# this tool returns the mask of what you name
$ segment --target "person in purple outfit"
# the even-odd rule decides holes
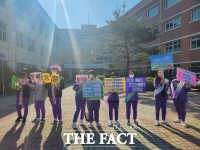
[[[172,80],[170,88],[170,93],[171,97],[173,100],[174,105],[178,116],[178,119],[174,120],[175,123],[181,123],[181,125],[185,126],[183,127],[187,127],[189,126],[185,123],[186,113],[186,105],[188,101],[188,92],[192,91],[191,90],[191,87],[189,83],[181,82],[176,79],[175,79],[173,80]]]
[[[83,98],[83,93],[82,89],[83,83],[80,83],[78,86],[75,80],[74,84],[73,89],[75,91],[76,91],[75,97],[76,109],[75,113],[74,114],[72,126],[73,128],[77,128],[76,125],[77,119],[80,112],[81,110],[80,121],[80,125],[83,126],[84,124],[83,125],[83,120],[85,112],[86,100],[87,99]],[[80,73],[80,75],[85,75],[85,71],[83,70],[81,70]]]
[[[26,118],[28,114],[28,108],[30,96],[30,88],[27,84],[27,82],[30,82],[31,84],[31,80],[27,77],[28,71],[28,69],[27,68],[23,68],[21,71],[21,77],[20,90],[18,91],[17,92],[16,106],[18,117],[15,121],[15,122],[19,122],[22,118],[22,123],[25,123],[26,122]],[[23,104],[24,106],[24,115],[23,118],[21,112],[22,106]]]
[[[51,124],[53,125],[54,124],[58,122],[58,124],[63,124],[62,117],[61,99],[62,97],[62,91],[65,87],[64,82],[64,78],[60,76],[60,83],[56,84],[50,84],[52,83],[46,84],[45,85],[45,86],[48,90],[48,96],[50,100],[50,102],[52,106],[53,113],[54,119]],[[51,66],[50,66],[52,74],[57,74],[59,70],[60,71],[61,71],[61,67],[57,65],[53,65]],[[58,121],[59,119],[59,123]]]
[[[169,126],[171,125],[167,122],[166,121],[166,109],[168,97],[167,90],[168,92],[168,85],[165,79],[163,79],[163,72],[162,70],[158,70],[156,74],[156,77],[155,77],[153,82],[155,90],[154,90],[155,106],[156,116],[156,120],[155,125],[158,126],[160,125],[159,120],[160,109],[162,109],[162,122],[160,123],[167,125],[165,126]]]
[[[139,123],[136,121],[137,117],[137,111],[138,101],[139,99],[138,92],[133,92],[131,87],[128,91],[127,89],[126,96],[126,100],[125,98],[126,106],[126,111],[127,125],[129,126],[131,125],[130,120],[131,109],[131,105],[132,105],[133,115],[134,124],[136,125]],[[129,78],[134,78],[134,72],[135,71],[131,70],[129,72]]]
[[[40,124],[43,124],[45,121],[45,100],[47,96],[47,90],[44,85],[45,85],[45,82],[40,79],[40,80],[37,81],[35,85],[31,84],[27,82],[27,85],[33,89],[35,90],[34,93],[33,99],[34,101],[36,113],[36,118],[31,122],[33,123],[40,122]],[[44,73],[45,73],[45,71],[41,69],[40,68],[39,72]],[[42,115],[41,116],[41,120],[40,117],[40,110]]]
[[[93,118],[93,114],[94,112],[95,120],[97,127],[101,127],[101,123],[99,121],[99,116],[100,102],[100,98],[88,98],[87,101],[87,105],[89,116],[89,120],[88,127],[91,128],[92,126]],[[103,86],[102,81],[100,79],[96,78],[96,72],[94,70],[90,70],[88,73],[89,79],[84,83],[100,83],[101,85],[102,86]]]
[[[114,93],[109,93],[107,100],[108,101],[109,111],[109,119],[110,119],[108,123],[108,126],[112,126],[113,124],[113,120],[112,122],[113,118],[113,108],[115,112],[115,124],[118,126],[120,126],[120,124],[118,120],[118,116],[119,104],[119,96],[117,92],[112,92]],[[116,78],[116,75],[113,71],[111,74],[111,78]]]

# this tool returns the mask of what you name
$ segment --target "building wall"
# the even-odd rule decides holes
[[[6,56],[5,60],[7,61],[7,64],[12,70],[17,71],[24,67],[32,68],[41,68],[46,69],[50,65],[55,63],[61,65],[65,64],[65,58],[66,54],[65,51],[66,43],[64,42],[64,38],[62,34],[37,1],[9,0],[5,0],[5,7],[0,6],[0,22],[4,23],[6,27],[6,41],[0,40],[0,52],[3,52]]]

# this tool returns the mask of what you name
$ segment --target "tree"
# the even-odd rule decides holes
[[[135,14],[130,14],[127,12],[125,12],[126,4],[121,5],[122,9],[116,8],[113,12],[114,19],[108,20],[105,22],[109,25],[102,31],[108,33],[109,36],[105,37],[101,36],[99,36],[97,42],[99,46],[99,50],[98,57],[106,59],[105,60],[105,64],[109,66],[111,67],[109,68],[116,68],[116,69],[124,67],[126,68],[126,75],[128,75],[128,72],[131,64],[133,64],[133,63],[137,65],[142,62],[150,60],[149,59],[149,55],[153,54],[157,54],[159,51],[158,49],[156,50],[152,48],[145,48],[145,44],[154,40],[161,35],[159,35],[158,27],[158,23],[155,23],[148,27],[146,26],[145,21],[143,18],[142,21],[138,21],[134,15]]]

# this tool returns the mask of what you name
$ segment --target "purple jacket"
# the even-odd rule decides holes
[[[109,93],[108,98],[108,102],[119,102],[119,97],[118,93]]]
[[[77,92],[79,89],[79,85],[76,85],[76,81],[75,81],[73,86],[73,90],[76,91],[75,98],[76,100],[80,100],[83,99],[83,92],[82,91],[78,93],[80,94],[77,94]]]
[[[155,91],[156,90],[163,85],[159,82],[156,82],[155,78],[153,82],[154,86],[154,93]],[[169,84],[164,84],[164,90],[166,97],[167,100],[168,98],[168,93],[167,93],[169,86]],[[162,92],[158,93],[155,97],[156,98],[161,98],[161,93]]]
[[[191,88],[186,88],[186,85],[184,85],[181,90],[178,97],[179,101],[184,102],[188,102],[188,92],[192,91],[191,90]],[[177,81],[179,80],[175,79],[173,81],[172,79],[172,84],[174,88],[174,92],[176,90],[177,86]],[[172,99],[172,94],[171,85],[170,87],[170,95]]]

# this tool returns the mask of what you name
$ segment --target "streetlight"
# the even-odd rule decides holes
[[[3,69],[3,58],[7,58],[6,57],[4,53],[0,53],[0,57],[2,58],[2,93],[4,96],[4,82]]]

